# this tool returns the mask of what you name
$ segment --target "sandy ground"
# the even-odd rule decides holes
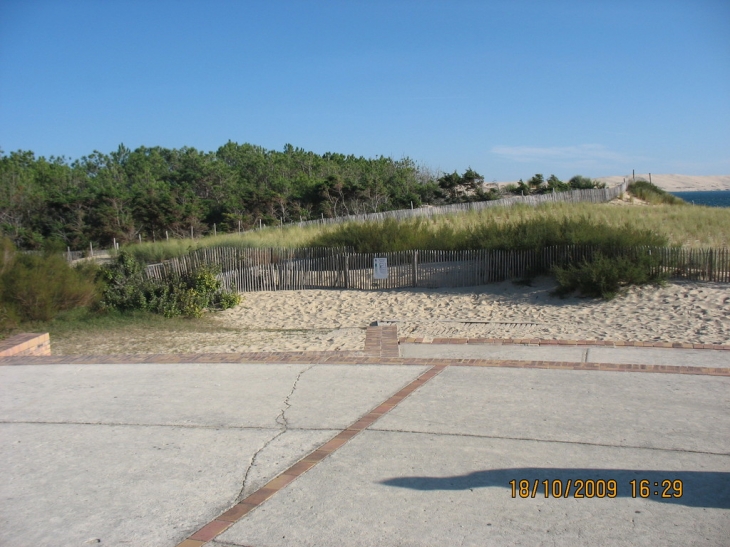
[[[555,284],[551,278],[539,278],[529,287],[506,282],[471,288],[376,291],[314,290],[247,293],[241,306],[212,315],[200,322],[192,322],[189,329],[170,331],[136,329],[115,337],[105,333],[83,333],[52,341],[53,354],[94,353],[151,353],[319,350],[363,350],[366,326],[376,321],[393,321],[401,336],[432,337],[466,337],[621,340],[714,343],[730,344],[730,286],[724,284],[683,282],[629,289],[626,294],[611,301],[574,297],[562,299],[549,295]]]

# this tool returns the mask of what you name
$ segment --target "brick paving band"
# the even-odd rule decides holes
[[[445,365],[437,365],[430,368],[414,380],[342,431],[244,499],[202,527],[176,546],[179,547],[199,547],[212,540],[220,534],[313,467],[344,445],[361,432],[372,425],[416,390],[425,384],[444,370]]]

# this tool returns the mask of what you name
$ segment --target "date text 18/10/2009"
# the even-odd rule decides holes
[[[614,498],[619,496],[618,482],[613,479],[606,480],[600,479],[563,479],[543,480],[537,479],[531,480],[523,479],[510,481],[512,498],[534,498],[538,497],[551,498]],[[632,498],[649,498],[653,497],[666,498],[681,498],[683,494],[683,481],[678,479],[665,479],[661,481],[635,480],[628,481]]]

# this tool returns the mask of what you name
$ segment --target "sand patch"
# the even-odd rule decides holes
[[[556,285],[551,278],[539,278],[529,287],[507,282],[459,289],[401,289],[388,291],[310,290],[246,293],[242,305],[212,315],[183,329],[149,328],[128,328],[116,333],[98,332],[75,333],[51,340],[53,354],[188,353],[224,353],[254,351],[335,351],[364,349],[366,327],[376,321],[396,323],[400,336],[435,338],[440,337],[578,339],[628,341],[655,341],[730,344],[730,285],[715,283],[677,282],[661,287],[635,287],[611,301],[573,297],[562,299],[549,295]]]

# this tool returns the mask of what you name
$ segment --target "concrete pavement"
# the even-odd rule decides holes
[[[400,344],[400,356],[409,358],[478,359],[498,360],[502,359],[525,360],[564,361],[592,363],[641,364],[730,368],[730,351],[631,347],[571,346],[492,345],[488,344],[407,344]]]
[[[728,545],[730,519],[730,376],[474,367],[463,362],[458,366],[327,364],[248,363],[30,364],[0,368],[0,546],[132,545],[149,546],[234,546],[629,545]],[[598,357],[633,362],[640,358],[687,365],[689,350],[669,350],[665,353],[609,353]],[[577,480],[588,481],[596,488],[616,480],[616,497],[575,498]],[[547,359],[546,348],[507,346],[509,359]],[[712,350],[699,350],[691,360],[701,366],[728,367]],[[649,497],[632,496],[631,480],[649,480]],[[436,345],[401,345],[403,355],[417,347],[441,351]],[[527,498],[520,497],[519,481],[529,484]],[[243,509],[236,517],[224,516],[232,506]],[[575,359],[574,354],[552,354],[561,361]],[[464,352],[465,344],[447,348]],[[519,352],[541,350],[534,356]]]

